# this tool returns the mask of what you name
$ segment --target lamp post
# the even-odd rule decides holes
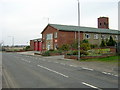
[[[80,31],[78,29],[78,60],[80,60]],[[80,5],[79,0],[77,0],[78,2],[78,26],[80,29]]]
[[[12,45],[14,48],[14,36],[7,36],[10,37],[12,38]]]

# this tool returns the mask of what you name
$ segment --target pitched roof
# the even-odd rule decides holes
[[[31,40],[37,41],[41,41],[43,39],[41,38],[36,38],[38,39],[33,39]]]
[[[107,29],[97,28],[87,27],[77,26],[67,25],[53,24],[47,24],[59,30],[68,31],[77,31],[88,32],[101,33],[115,34],[120,34],[120,31],[119,30]]]

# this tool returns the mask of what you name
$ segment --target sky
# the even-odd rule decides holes
[[[54,24],[73,25],[78,25],[78,17],[77,8],[78,0],[0,0],[0,42],[4,41],[4,45],[12,45],[12,39],[14,36],[14,45],[29,45],[29,41],[32,39],[40,38],[42,37],[41,33],[43,29],[47,26],[48,23]],[[93,27],[97,28],[97,18],[102,16],[109,17],[109,28],[112,29],[118,29],[118,1],[120,1],[120,0],[79,0],[80,4],[80,25],[82,26],[89,27]]]

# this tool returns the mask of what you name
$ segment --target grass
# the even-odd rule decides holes
[[[118,62],[118,59],[120,59],[120,56],[108,56],[110,57],[100,58],[88,59],[82,59],[82,61],[96,61],[109,62]]]

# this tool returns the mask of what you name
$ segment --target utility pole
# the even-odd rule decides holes
[[[78,29],[78,60],[80,60],[80,31]],[[79,0],[78,1],[78,26],[80,29],[80,5]]]
[[[12,45],[14,48],[14,36],[7,36],[10,37],[12,38]]]

